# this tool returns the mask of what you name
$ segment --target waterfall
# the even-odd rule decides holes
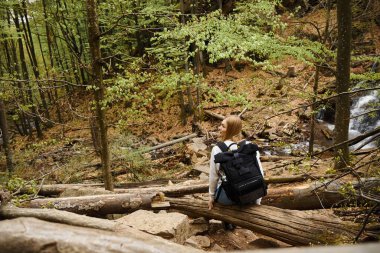
[[[372,110],[378,108],[380,101],[378,91],[374,91],[362,96],[353,101],[351,108],[351,117],[349,129],[350,139],[355,137],[361,134],[374,129],[380,125],[380,111],[376,111],[372,113],[362,115],[362,114]],[[364,148],[372,148],[376,146],[375,142],[367,144]],[[356,145],[352,148],[354,149],[362,145],[367,140],[364,140]],[[360,117],[354,117],[358,115]]]
[[[364,133],[375,129],[375,128],[380,126],[380,111],[374,111],[379,108],[380,102],[380,96],[379,91],[375,90],[366,93],[353,99],[352,104],[350,110],[350,116],[351,118],[349,128],[349,139],[354,138]],[[326,111],[327,110],[323,109],[318,112],[317,117],[320,121],[324,122],[330,130],[334,130],[335,126],[332,124],[332,120],[331,115],[335,112],[332,110],[330,110],[328,118],[326,115]],[[352,151],[356,149],[373,137],[369,137],[359,143],[358,143],[351,147]],[[372,148],[376,147],[376,141],[374,141],[361,148]],[[365,82],[360,82],[357,86],[358,88]],[[372,111],[374,112],[368,114],[368,112]]]

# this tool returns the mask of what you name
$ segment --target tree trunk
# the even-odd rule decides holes
[[[337,3],[338,38],[337,53],[336,90],[338,94],[348,91],[350,86],[350,64],[351,42],[351,25],[352,21],[351,14],[351,0],[338,0]],[[337,144],[348,140],[349,125],[350,117],[350,99],[349,94],[343,94],[336,101],[335,124],[334,137],[334,143]],[[349,163],[349,148],[347,144],[343,144],[335,150],[336,156],[335,169],[341,169],[346,167]]]
[[[27,9],[26,1],[24,0],[22,2],[23,16],[21,13],[21,17],[24,16],[21,20],[24,27],[24,32],[26,40],[25,42],[27,47],[30,51],[30,62],[31,62],[34,75],[38,81],[40,78],[40,73],[37,60],[35,47],[34,46],[33,37],[31,31]],[[48,106],[46,101],[45,94],[39,83],[40,82],[37,82],[38,92],[39,93],[44,110],[46,118],[50,121],[51,120]],[[51,123],[47,124],[51,126]]]
[[[185,103],[184,96],[181,85],[182,84],[178,83],[178,98],[180,109],[180,115],[181,123],[184,127],[187,123],[187,119],[186,108]]]
[[[86,0],[88,24],[89,43],[92,61],[92,71],[91,76],[92,84],[95,88],[94,92],[96,107],[96,115],[98,124],[100,129],[101,149],[101,158],[103,169],[103,176],[105,185],[105,189],[113,191],[113,181],[111,173],[110,162],[110,156],[108,143],[107,130],[105,111],[103,107],[104,93],[103,77],[101,61],[100,40],[100,32],[98,24],[98,19],[95,0]]]
[[[312,155],[313,153],[314,148],[315,130],[315,126],[317,107],[316,102],[318,94],[319,71],[319,66],[316,66],[314,81],[313,90],[313,94],[311,110],[310,127],[309,149],[309,155]]]
[[[14,67],[12,69],[12,73],[15,73],[15,77],[18,79],[21,79],[21,74],[20,68],[19,61],[17,57],[17,52],[16,47],[14,41],[14,39],[11,39],[10,44],[11,50],[11,55],[13,59],[13,63]],[[28,130],[30,130],[30,126],[28,117],[26,116],[24,111],[20,110],[19,114],[20,122],[21,127],[18,130],[21,136],[22,135],[28,135]],[[16,98],[19,98],[22,104],[27,104],[24,91],[23,90],[22,84],[19,82],[14,83],[16,84],[14,85],[18,87],[18,90],[14,89],[14,93]],[[11,11],[7,10],[7,20],[9,29],[12,25],[10,12]],[[16,121],[15,124],[17,125]]]
[[[180,211],[191,216],[198,216],[220,220],[240,226],[287,243],[296,246],[300,246],[324,244],[338,244],[346,242],[351,242],[355,236],[358,229],[356,224],[343,222],[339,219],[299,211],[278,209],[280,208],[261,205],[247,206],[242,207],[234,206],[225,206],[216,204],[212,210],[208,210],[207,200],[202,200],[186,197],[181,198],[169,198],[171,209]]]
[[[29,75],[25,57],[24,47],[23,46],[23,42],[20,34],[21,30],[19,22],[19,16],[18,7],[16,6],[14,10],[14,23],[17,31],[19,35],[18,36],[19,55],[20,55],[21,68],[24,81],[25,80],[29,80]],[[36,106],[34,104],[33,96],[30,83],[27,83],[27,88],[26,86],[27,92],[28,103],[31,107],[31,110],[33,115],[32,117],[34,120],[35,126],[37,133],[37,137],[41,139],[43,137],[42,130],[40,124],[40,118],[39,118]],[[32,137],[32,128],[29,122],[29,136]]]
[[[9,136],[7,120],[6,113],[5,105],[2,99],[0,97],[0,128],[2,135],[1,135],[3,142],[3,146],[6,158],[6,166],[8,173],[12,173],[13,171],[13,162],[12,153],[9,142]]]
[[[89,253],[103,253],[107,252],[118,253],[130,253],[134,252],[147,253],[176,253],[180,252],[187,253],[196,253],[201,251],[176,244],[132,228],[125,228],[120,232],[114,232],[96,229],[73,226],[43,221],[33,218],[19,218],[17,219],[0,221],[0,251],[10,253],[29,253],[52,252]]]
[[[192,96],[191,88],[190,84],[186,81],[186,91],[188,103],[187,102],[186,114],[192,114],[194,110],[194,104]],[[180,10],[182,15],[181,16],[181,22],[184,26],[186,24],[184,0],[180,0]],[[189,72],[188,53],[186,50],[185,55],[185,60],[184,65],[185,69],[185,73],[187,73]],[[186,44],[186,41],[190,38],[185,38],[185,41],[182,43]]]

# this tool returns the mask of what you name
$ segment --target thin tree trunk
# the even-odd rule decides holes
[[[92,85],[96,87],[95,91],[94,91],[96,107],[96,118],[100,129],[101,147],[101,158],[103,169],[103,174],[105,186],[105,189],[113,191],[113,181],[111,173],[110,162],[110,156],[108,143],[107,130],[105,111],[102,104],[104,99],[104,92],[103,77],[101,61],[100,40],[100,33],[98,23],[98,18],[97,13],[96,4],[95,0],[86,0],[88,24],[89,42],[91,54],[92,62],[92,74],[91,72]]]
[[[314,78],[313,93],[312,104],[311,109],[310,128],[309,150],[309,155],[312,155],[313,153],[314,148],[315,130],[315,126],[317,106],[315,102],[316,102],[318,93],[319,72],[320,71],[319,66],[316,66],[315,74]]]
[[[218,8],[222,11],[223,5],[223,0],[217,0],[218,4]]]
[[[320,67],[316,66],[315,76],[314,78],[313,93],[312,106],[311,108],[312,112],[310,125],[310,129],[309,150],[309,155],[312,155],[314,151],[315,128],[315,123],[316,119],[315,114],[317,109],[316,102],[318,93],[318,89],[319,77]],[[323,44],[325,44],[328,38],[329,34],[329,30],[331,15],[331,0],[327,0],[326,3],[326,18],[325,27],[324,31],[323,36],[321,39]]]
[[[21,73],[19,61],[17,56],[17,52],[15,44],[13,38],[11,41],[11,49],[14,67],[14,72],[17,79],[21,79]],[[29,120],[27,116],[25,115],[24,111],[20,110],[19,114],[21,125],[20,134],[23,135],[28,135],[28,130],[31,130]],[[24,93],[22,85],[20,82],[16,82],[18,83],[14,84],[18,86],[18,92],[15,91],[15,97],[19,97],[19,100],[20,98],[22,104],[26,105],[27,104],[27,100]],[[11,27],[11,17],[10,12],[11,11],[7,10],[7,18],[8,26]]]
[[[2,99],[0,99],[0,127],[2,135],[3,145],[4,151],[6,158],[6,166],[8,173],[12,173],[14,168],[13,167],[13,163],[12,152],[10,147],[9,138],[8,126],[7,122],[5,105]]]
[[[27,9],[26,1],[24,0],[22,2],[23,14],[24,18],[21,18],[21,19],[24,29],[25,38],[26,38],[25,42],[29,51],[30,63],[31,61],[32,65],[33,72],[37,80],[41,79],[40,78],[40,73],[37,60],[33,39],[29,22],[29,19]],[[44,111],[45,117],[49,120],[51,120],[48,106],[46,100],[45,94],[39,83],[37,81],[37,85],[42,104]],[[50,125],[52,124],[47,124]]]
[[[188,114],[192,114],[194,109],[194,104],[192,96],[190,84],[188,83],[186,83],[186,92],[187,96],[188,104],[186,112],[186,116]],[[180,0],[180,7],[182,16],[181,17],[181,22],[184,26],[186,24],[185,13],[184,0]],[[185,63],[184,61],[185,69],[185,73],[187,73],[189,72],[188,53],[186,50],[185,55]],[[183,42],[186,43],[186,41]],[[187,40],[186,38],[185,40]]]
[[[144,52],[144,46],[142,42],[142,38],[140,29],[136,29],[135,33],[136,41],[137,44],[135,52],[135,56],[142,57]],[[133,11],[137,14],[133,15],[135,26],[138,28],[139,26],[139,21],[137,13],[139,12],[140,2],[140,0],[138,0],[133,2],[134,7],[135,11]]]
[[[350,86],[350,71],[351,37],[351,25],[352,21],[351,12],[351,0],[338,0],[337,3],[338,38],[337,53],[337,64],[336,79],[337,87],[336,92],[339,94],[348,91]],[[349,125],[350,117],[350,99],[349,94],[343,94],[336,101],[335,123],[334,136],[334,143],[337,144],[348,140]],[[350,163],[349,158],[349,149],[348,144],[341,145],[335,150],[336,156],[335,168],[338,169],[345,168]]]
[[[187,123],[187,118],[185,105],[184,96],[180,83],[178,83],[178,100],[180,108],[180,115],[181,123],[184,127]]]
[[[20,34],[21,30],[19,22],[19,17],[18,6],[16,6],[14,10],[14,21],[16,28],[17,32],[19,33],[18,40],[19,51],[21,64],[21,68],[24,80],[29,80],[29,75],[25,57],[24,49],[22,39]],[[29,82],[27,82],[27,95],[28,101],[27,101],[31,106],[32,118],[34,119],[35,127],[37,132],[37,136],[38,138],[42,138],[43,136],[40,124],[40,121],[36,107],[34,104],[32,91],[31,86]],[[29,123],[29,136],[32,137],[33,133],[31,125]]]

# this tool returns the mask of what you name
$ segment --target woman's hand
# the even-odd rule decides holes
[[[209,211],[210,210],[213,208],[214,204],[214,199],[210,198],[208,202]]]

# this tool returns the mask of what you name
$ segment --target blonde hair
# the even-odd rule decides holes
[[[240,118],[241,117],[236,116],[232,115],[234,116],[227,116],[229,117],[225,118],[226,122],[226,130],[225,135],[222,137],[224,141],[225,140],[231,139],[235,136],[239,135],[241,133],[242,127],[242,122]]]

